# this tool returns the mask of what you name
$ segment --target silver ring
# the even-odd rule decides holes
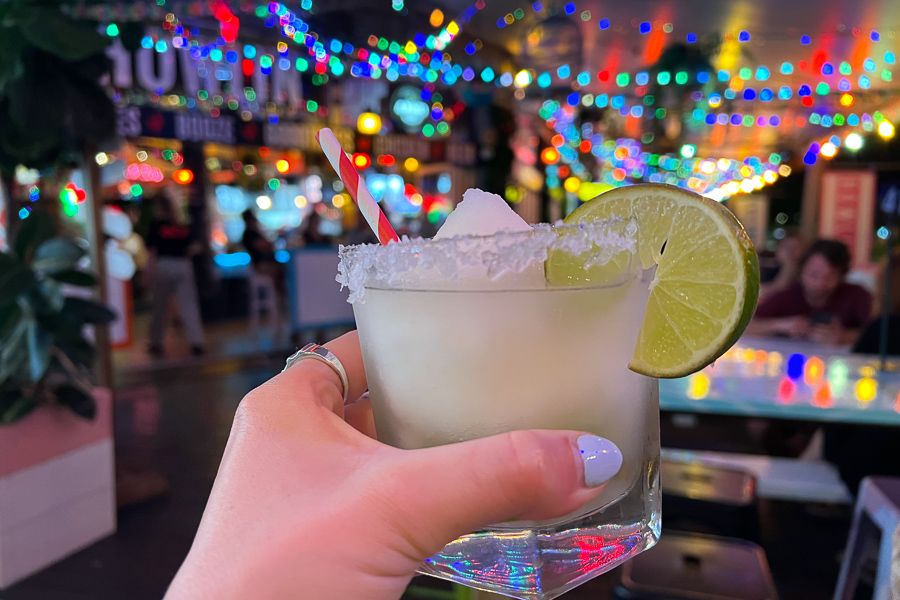
[[[283,372],[295,364],[305,359],[312,359],[326,364],[333,369],[340,379],[342,385],[344,405],[347,403],[349,391],[349,381],[345,370],[341,362],[336,355],[323,346],[315,343],[311,343],[304,346],[299,350],[287,358]]]

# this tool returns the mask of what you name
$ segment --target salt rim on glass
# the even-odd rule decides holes
[[[466,291],[477,291],[471,283],[506,281],[511,274],[522,273],[532,267],[541,266],[541,271],[550,251],[563,251],[576,257],[591,252],[585,260],[585,268],[603,264],[621,252],[636,253],[638,228],[635,219],[614,218],[566,226],[560,222],[555,225],[539,224],[524,232],[500,232],[485,236],[460,236],[436,240],[403,237],[402,241],[386,245],[366,244],[339,247],[339,263],[336,281],[349,290],[348,303],[364,303],[366,287],[413,290],[454,290],[454,284],[466,279]]]

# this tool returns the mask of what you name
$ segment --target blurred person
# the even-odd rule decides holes
[[[859,334],[861,328],[868,322],[872,307],[872,295],[862,287],[845,281],[850,266],[851,258],[848,246],[837,240],[820,239],[809,247],[800,263],[799,277],[795,283],[762,299],[758,307],[754,318],[747,330],[749,335],[785,337],[829,345],[851,345]]]
[[[281,266],[275,259],[275,246],[265,235],[258,219],[252,209],[246,209],[241,215],[245,225],[242,237],[242,245],[249,254],[253,268],[256,272],[270,277],[280,291],[283,291],[284,272]]]
[[[146,244],[150,252],[149,273],[153,291],[153,304],[149,335],[148,353],[158,358],[163,355],[163,340],[171,299],[175,299],[177,308],[192,354],[201,356],[204,352],[204,338],[198,302],[192,257],[202,252],[202,245],[193,238],[190,227],[182,221],[171,196],[164,194],[153,199],[154,217],[150,224]]]
[[[760,297],[764,298],[774,293],[788,288],[796,282],[800,271],[799,266],[804,253],[804,242],[797,232],[789,232],[778,242],[774,254],[774,272],[769,280],[761,284]]]
[[[612,442],[589,433],[561,430],[517,431],[464,442],[416,450],[400,449],[376,442],[364,368],[355,331],[326,344],[346,374],[346,389],[337,367],[324,361],[299,359],[281,373],[248,394],[238,408],[214,485],[191,549],[168,590],[167,600],[197,599],[279,598],[397,600],[422,562],[456,538],[491,523],[525,519],[545,519],[569,513],[599,495],[621,466],[622,455]],[[582,442],[592,450],[579,451]]]
[[[886,314],[888,322],[888,335],[887,354],[896,356],[900,354],[900,252],[896,252],[891,262],[886,260],[882,270],[882,275],[878,279],[878,294],[875,300],[880,304],[876,316],[863,329],[853,347],[853,353],[872,354],[878,354],[880,350],[882,319]],[[887,307],[882,305],[885,291],[889,292],[890,298],[890,303]],[[884,271],[889,269],[889,274],[885,282]],[[887,290],[884,289],[885,285],[889,286]]]
[[[311,210],[305,218],[305,227],[302,234],[302,241],[304,246],[308,247],[323,246],[330,245],[329,239],[321,231],[322,218],[316,210]]]

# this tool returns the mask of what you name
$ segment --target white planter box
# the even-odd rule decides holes
[[[97,389],[94,393],[98,405],[97,416],[94,421],[86,421],[61,408],[41,408],[15,425],[0,427],[0,590],[116,531],[114,453],[112,437],[111,396],[108,390]]]

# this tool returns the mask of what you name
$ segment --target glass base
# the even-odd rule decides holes
[[[447,545],[441,552],[424,561],[418,572],[474,588],[524,600],[545,600],[557,597],[591,579],[612,569],[654,545],[659,539],[661,523],[657,480],[643,491],[639,484],[623,499],[565,523],[524,528],[502,528],[490,529],[464,536]],[[623,509],[636,500],[641,496],[643,512],[637,519],[627,518]]]

